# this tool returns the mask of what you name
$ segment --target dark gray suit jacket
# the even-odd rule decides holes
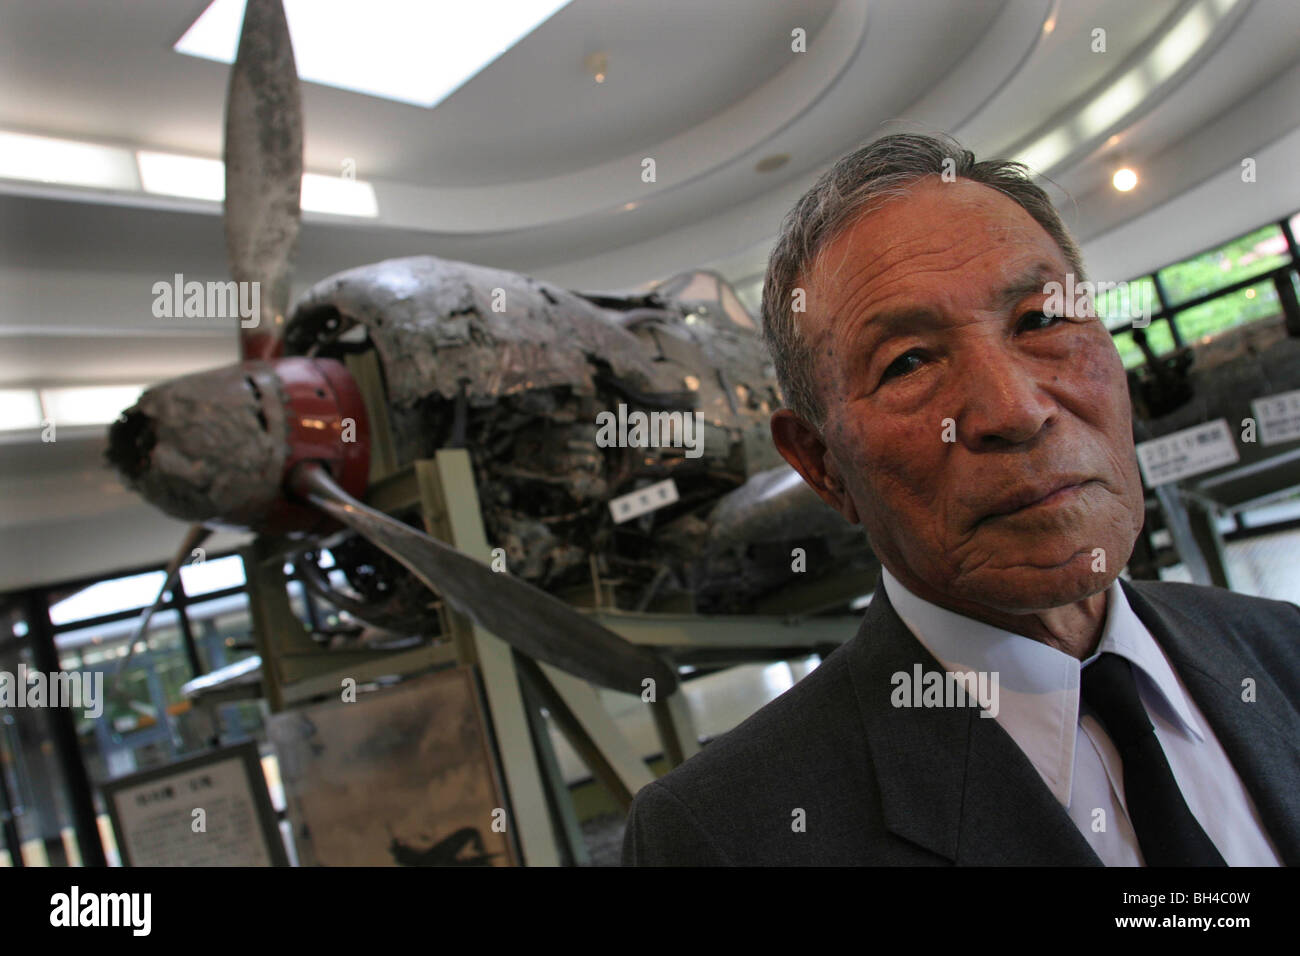
[[[978,708],[896,708],[890,705],[891,675],[920,662],[925,670],[942,670],[896,615],[880,582],[857,635],[787,692],[672,772],[639,791],[629,816],[623,846],[623,865],[1100,865],[1099,859],[1018,746],[994,719],[980,718]],[[1287,865],[1300,864],[1300,606],[1175,582],[1121,582],[1132,608],[1168,655],[1256,803],[1265,827]],[[1243,680],[1254,679],[1256,701],[1243,702]],[[796,810],[804,811],[805,832],[795,831]]]

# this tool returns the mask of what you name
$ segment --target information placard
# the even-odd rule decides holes
[[[101,785],[124,866],[254,866],[289,865],[267,790],[255,742],[249,742],[116,779]]]
[[[1252,400],[1252,409],[1259,425],[1259,441],[1266,446],[1300,439],[1300,389],[1262,397]]]
[[[1148,488],[1154,488],[1160,485],[1236,463],[1240,457],[1226,420],[1221,418],[1204,424],[1181,430],[1137,444],[1136,451],[1143,478]]]

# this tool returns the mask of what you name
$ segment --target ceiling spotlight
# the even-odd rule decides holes
[[[585,60],[585,67],[587,72],[591,74],[597,83],[603,83],[606,78],[608,66],[607,55],[602,52],[589,54]]]
[[[1124,192],[1130,191],[1136,186],[1138,179],[1136,172],[1128,167],[1123,167],[1115,172],[1112,179],[1113,186],[1119,191]]]

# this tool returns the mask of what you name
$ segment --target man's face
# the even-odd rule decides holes
[[[814,348],[817,381],[827,413],[822,435],[774,420],[773,433],[785,457],[851,522],[862,522],[882,563],[919,595],[954,607],[981,605],[1012,614],[1071,604],[1108,587],[1127,560],[1143,520],[1143,495],[1131,437],[1130,403],[1123,367],[1109,334],[1097,318],[1045,318],[1046,282],[1064,282],[1069,265],[1047,232],[1013,200],[988,187],[965,180],[945,184],[933,176],[855,222],[819,253],[810,270],[803,333]]]

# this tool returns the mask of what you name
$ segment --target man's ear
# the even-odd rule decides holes
[[[830,506],[836,510],[851,524],[858,525],[859,519],[855,505],[847,489],[832,465],[828,465],[829,453],[818,431],[790,409],[779,409],[772,415],[770,427],[773,440],[780,454],[802,477],[807,484]]]

